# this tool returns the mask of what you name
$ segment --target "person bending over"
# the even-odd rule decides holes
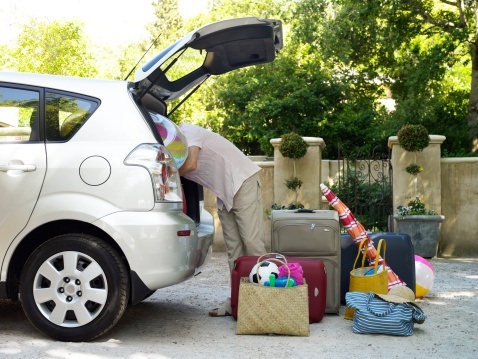
[[[229,268],[231,272],[235,261],[238,257],[248,255],[260,256],[266,253],[263,228],[263,211],[261,185],[259,175],[260,168],[246,156],[232,143],[218,134],[204,128],[190,124],[182,123],[180,127],[188,142],[188,155],[186,160],[179,170],[180,175],[201,185],[213,193],[217,198],[218,215],[222,226],[228,259]],[[209,315],[214,317],[231,315],[232,311],[229,298],[220,307],[209,311]]]

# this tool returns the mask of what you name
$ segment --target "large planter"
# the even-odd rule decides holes
[[[412,242],[414,246],[415,254],[424,258],[431,258],[437,256],[438,245],[440,237],[441,225],[445,217],[441,215],[411,215],[403,217],[399,217],[398,215],[394,215],[397,225],[397,233],[406,233],[410,235]]]

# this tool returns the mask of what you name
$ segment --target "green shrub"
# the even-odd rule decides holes
[[[325,183],[352,212],[357,220],[363,225],[366,230],[373,231],[388,231],[388,217],[393,213],[392,194],[392,189],[387,177],[383,176],[380,180],[374,181],[369,181],[368,175],[364,175],[363,172],[349,168],[340,182],[340,187],[337,177],[332,185]]]
[[[281,138],[282,140],[280,145],[279,150],[283,156],[289,158],[294,159],[298,159],[302,158],[306,154],[308,146],[309,146],[307,142],[299,135],[293,132],[282,135]]]
[[[429,135],[427,130],[424,126],[420,125],[412,125],[408,124],[403,126],[399,131],[397,136],[398,136],[399,145],[405,150],[409,152],[419,152],[426,148],[429,144]]]
[[[405,168],[405,171],[410,174],[415,176],[419,174],[419,173],[423,171],[423,167],[422,166],[415,163],[413,163],[411,164]]]
[[[407,206],[400,205],[397,209],[397,214],[398,214],[400,219],[401,219],[406,216],[411,215],[437,215],[437,213],[433,210],[429,210],[425,208],[425,204],[420,200],[418,196],[413,199],[412,199],[408,202]]]
[[[296,191],[301,188],[303,182],[297,177],[292,177],[288,179],[287,179],[285,183],[286,187],[291,190]]]

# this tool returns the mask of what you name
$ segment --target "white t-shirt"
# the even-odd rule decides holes
[[[260,170],[260,168],[239,150],[236,146],[226,139],[219,135],[209,130],[191,124],[183,123],[180,128],[186,137],[188,143],[188,147],[195,146],[200,148],[196,170],[185,174],[184,177],[198,183],[212,192],[218,199],[218,208],[222,210],[222,203],[229,212],[233,205],[233,198],[245,180]]]

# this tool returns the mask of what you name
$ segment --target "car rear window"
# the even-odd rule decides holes
[[[74,95],[50,92],[46,92],[46,137],[48,141],[65,141],[71,138],[83,125],[91,116],[98,106],[99,102],[92,99],[77,97]]]
[[[36,120],[38,116],[39,101],[40,95],[38,91],[22,89],[10,87],[0,87],[0,143],[5,142],[23,142],[36,141],[40,140],[37,128]]]

